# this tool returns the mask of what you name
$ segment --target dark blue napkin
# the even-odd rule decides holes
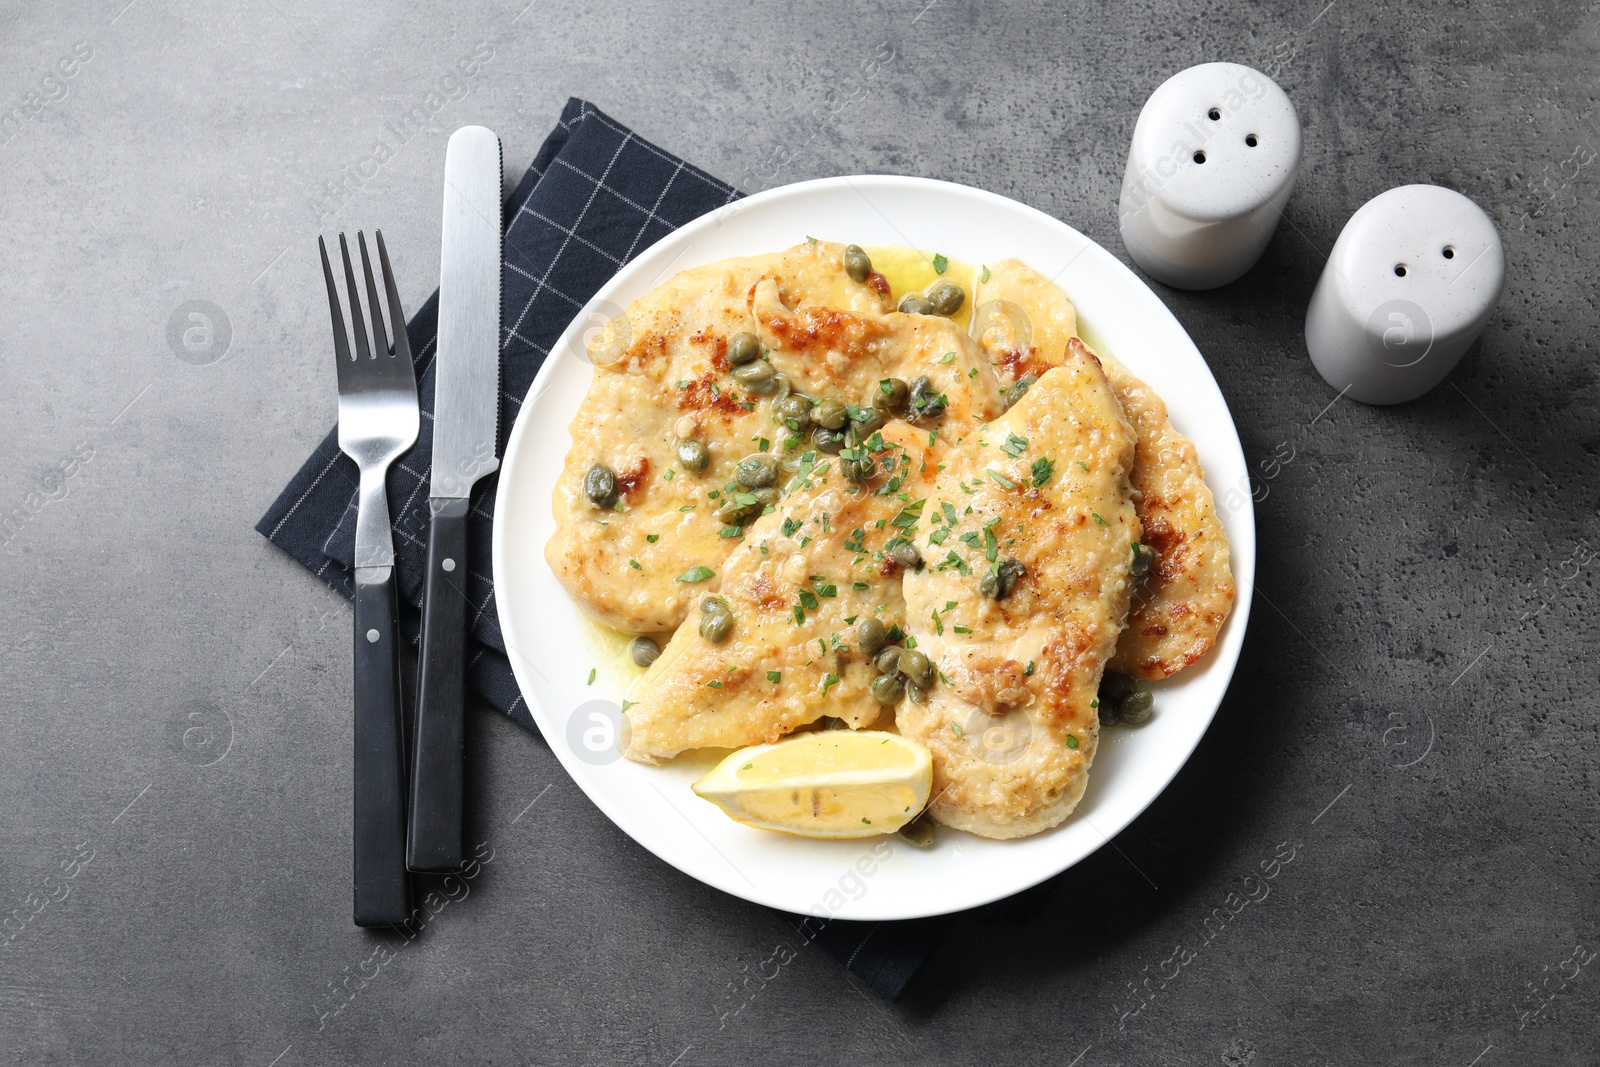
[[[565,328],[594,294],[624,263],[676,228],[741,196],[738,191],[644,140],[585,101],[572,99],[511,197],[506,210],[500,449],[542,362]],[[336,431],[330,431],[257,525],[258,531],[346,597],[350,597],[358,471],[338,448]],[[417,367],[423,426],[417,445],[392,469],[387,489],[394,528],[403,633],[416,642],[425,565],[437,292],[415,314],[407,328]],[[471,649],[467,682],[481,697],[539,737],[505,654],[490,572],[490,542],[497,481],[492,475],[476,487],[469,527]],[[823,947],[882,997],[896,1000],[947,929],[946,919],[901,923],[864,923],[791,917],[801,935]]]

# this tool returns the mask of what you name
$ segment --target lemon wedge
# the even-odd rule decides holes
[[[722,808],[731,818],[747,826],[808,837],[840,839],[865,837],[895,832],[921,812],[931,792],[931,755],[925,747],[899,735],[878,731],[829,730],[800,735],[772,744],[749,747],[733,753],[692,786],[696,794]]]

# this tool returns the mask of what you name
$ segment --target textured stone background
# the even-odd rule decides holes
[[[978,3],[598,4],[139,0],[39,5],[0,9],[0,104],[28,117],[1,128],[0,513],[13,515],[0,561],[0,908],[0,1062],[26,1064],[461,1062],[523,1064],[965,1063],[985,1059],[1061,1064],[1592,1064],[1600,1016],[1600,885],[1595,591],[1600,420],[1594,364],[1600,6],[1579,2]],[[1229,698],[1188,767],[1154,807],[1108,847],[1061,878],[1045,914],[1022,926],[964,918],[900,1005],[878,1004],[813,949],[766,984],[746,980],[791,932],[768,913],[686,880],[622,836],[575,790],[545,746],[488,712],[473,718],[474,834],[496,857],[462,900],[318,1028],[335,984],[361,973],[377,942],[348,925],[349,611],[250,527],[336,414],[314,234],[383,225],[398,264],[436,264],[441,160],[449,131],[479,121],[501,132],[513,178],[573,93],[744,189],[855,171],[915,173],[978,185],[1050,211],[1119,253],[1114,204],[1133,120],[1148,92],[1178,68],[1220,58],[1273,71],[1300,109],[1306,166],[1280,231],[1258,268],[1229,288],[1196,296],[1158,288],[1212,362],[1256,473],[1261,554],[1252,628]],[[1416,180],[1451,185],[1484,204],[1506,238],[1509,286],[1479,345],[1437,392],[1399,409],[1336,404],[1304,354],[1301,318],[1325,255],[1350,212],[1384,188]],[[191,299],[219,306],[232,334],[204,367],[176,358],[168,321]],[[485,41],[493,56],[404,142],[386,130]],[[830,95],[883,41],[896,58],[841,112]],[[368,158],[379,136],[396,148],[347,198],[327,200],[326,183]],[[400,278],[411,308],[436,284],[430,268]]]

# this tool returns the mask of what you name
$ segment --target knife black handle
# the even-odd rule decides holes
[[[416,737],[412,780],[408,867],[417,872],[451,872],[463,866],[463,741],[465,689],[467,546],[468,499],[430,500],[431,515],[424,597]]]
[[[409,876],[406,869],[405,768],[396,623],[396,586],[392,567],[356,568],[354,615],[354,924],[364,927],[401,925],[410,914]]]

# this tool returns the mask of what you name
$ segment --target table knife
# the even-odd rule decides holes
[[[463,864],[463,741],[470,563],[467,553],[467,530],[471,491],[480,479],[498,469],[499,359],[502,289],[502,149],[497,135],[484,127],[467,126],[450,136],[446,153],[429,507],[430,512],[407,860],[412,871],[439,872],[458,870]]]

